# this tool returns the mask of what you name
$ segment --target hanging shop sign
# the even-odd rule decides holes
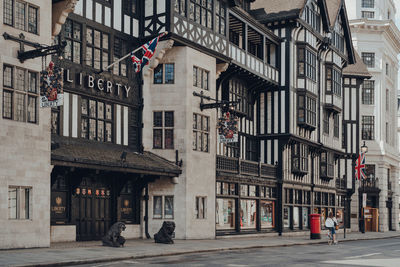
[[[238,142],[238,118],[228,111],[224,113],[223,112],[223,117],[219,118],[218,125],[218,142],[221,143],[229,143]]]
[[[63,105],[63,76],[62,69],[55,66],[53,62],[50,62],[46,70],[42,71],[40,77],[40,107],[55,107]]]

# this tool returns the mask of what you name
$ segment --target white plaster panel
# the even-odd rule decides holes
[[[86,18],[92,20],[93,18],[93,1],[91,0],[86,0]]]
[[[146,17],[149,16],[153,15],[153,0],[145,0],[145,15]]]
[[[121,112],[121,107],[120,105],[116,105],[116,142],[117,144],[121,144]]]
[[[128,145],[128,107],[124,106],[123,109],[123,143],[124,145]]]
[[[102,5],[99,3],[95,3],[96,12],[95,15],[95,21],[99,23],[102,23]]]
[[[104,14],[104,24],[109,27],[111,27],[111,8],[107,7],[105,7]]]
[[[78,97],[76,94],[72,94],[72,137],[77,138],[78,136]]]
[[[280,113],[281,121],[281,131],[283,134],[286,130],[285,126],[286,126],[285,124],[286,120],[285,107],[286,109],[285,104],[285,92],[283,89],[281,92],[281,115]]]
[[[278,133],[279,114],[279,104],[278,91],[275,91],[274,94],[274,133]]]
[[[131,32],[130,17],[131,16],[125,15],[124,16],[124,31],[126,34],[130,34]]]
[[[63,113],[63,135],[65,136],[69,136],[69,112],[70,114],[69,105],[69,93],[65,92],[64,93]]]
[[[79,0],[81,1],[77,1],[77,2],[74,9],[74,13],[81,16],[83,15],[83,1],[85,0]]]
[[[114,29],[121,31],[122,25],[121,26],[122,18],[122,0],[114,0],[113,3],[113,14],[114,12],[113,21],[113,25]]]
[[[137,19],[133,18],[132,19],[132,35],[136,37],[140,36],[139,35],[139,21]]]

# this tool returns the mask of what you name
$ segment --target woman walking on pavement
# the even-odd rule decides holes
[[[338,243],[336,239],[336,228],[338,224],[337,219],[334,217],[332,212],[330,212],[328,217],[325,222],[325,226],[329,229],[333,239],[333,243],[336,244]]]

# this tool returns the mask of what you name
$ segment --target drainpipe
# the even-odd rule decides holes
[[[148,184],[146,184],[145,189],[145,198],[144,196],[145,202],[145,214],[144,218],[145,226],[145,234],[147,239],[151,239],[151,237],[148,231],[148,202],[149,198],[148,191]]]

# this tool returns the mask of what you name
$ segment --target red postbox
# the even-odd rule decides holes
[[[321,239],[320,228],[321,228],[320,223],[320,214],[310,214],[310,239]]]

